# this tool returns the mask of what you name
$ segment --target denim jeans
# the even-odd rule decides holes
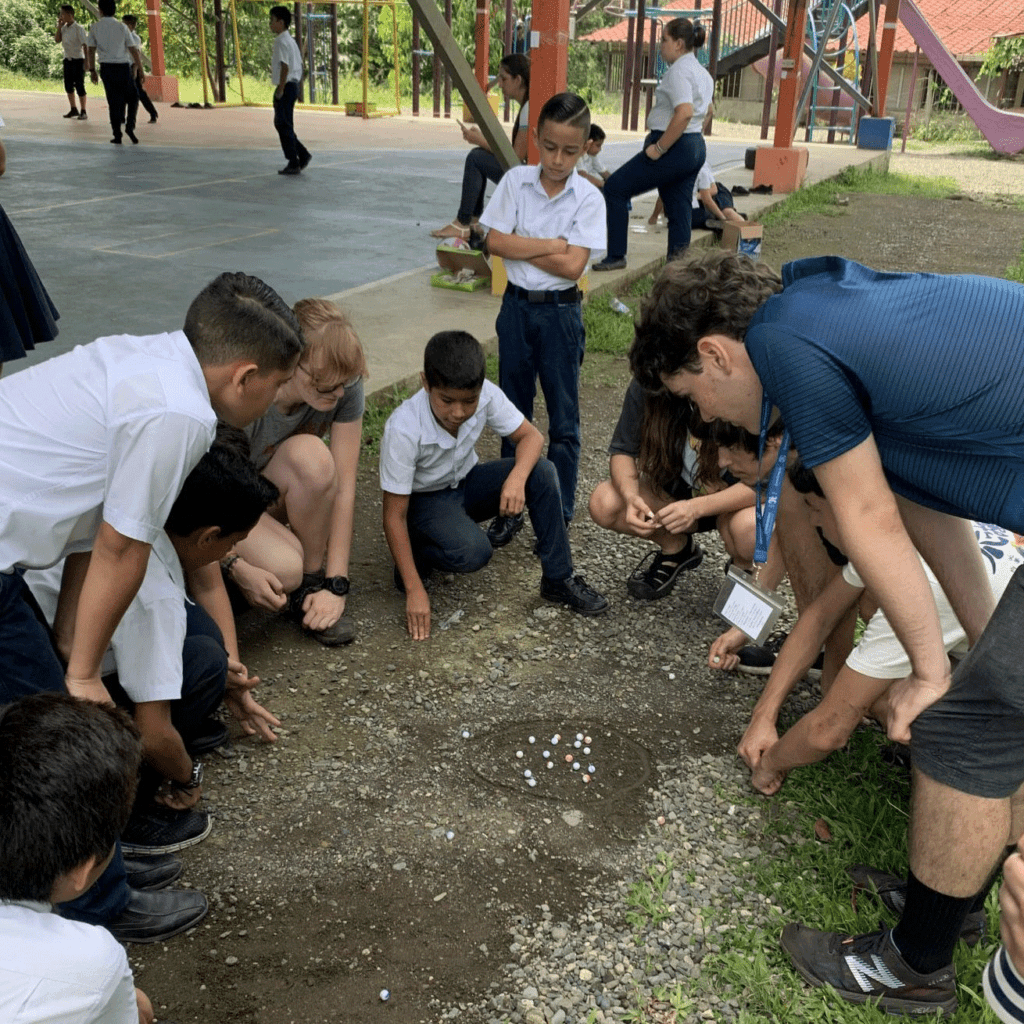
[[[577,484],[580,443],[579,388],[580,367],[585,353],[585,335],[580,304],[534,303],[506,292],[496,322],[499,345],[499,386],[527,420],[532,422],[537,378],[540,382],[547,409],[549,441],[547,457],[555,466],[561,491],[562,518],[567,522],[573,518]],[[513,455],[514,447],[507,441],[503,441],[501,454],[504,459]]]
[[[504,169],[495,156],[487,150],[477,147],[470,151],[465,160],[461,197],[457,216],[457,220],[464,225],[468,224],[473,217],[479,217],[483,211],[486,186],[488,181],[496,183],[500,181],[504,173]]]
[[[285,84],[280,99],[275,95],[273,102],[274,116],[274,126],[278,133],[282,149],[290,167],[298,167],[301,161],[309,157],[309,152],[296,137],[293,124],[294,108],[298,94],[298,85],[294,80]]]
[[[662,136],[662,131],[651,131],[645,139],[643,150],[614,172],[606,181],[603,190],[606,206],[609,259],[620,259],[626,257],[628,245],[629,200],[656,187],[662,199],[668,223],[668,253],[670,257],[690,244],[692,199],[697,176],[706,159],[706,146],[701,132],[685,133],[657,160],[649,159],[643,151]]]
[[[477,524],[498,514],[502,487],[514,465],[514,458],[505,458],[476,465],[456,488],[411,494],[406,523],[417,565],[460,574],[475,572],[488,563],[493,551],[486,534]],[[564,580],[572,575],[572,562],[567,531],[562,517],[558,478],[553,465],[542,457],[533,470],[526,482],[526,503],[537,539],[537,550],[544,576],[553,580]]]
[[[0,703],[8,703],[29,695],[44,692],[65,692],[63,667],[56,654],[48,631],[20,573],[0,573]],[[60,913],[67,918],[88,923],[102,925],[116,918],[126,907],[130,895],[119,843],[113,859],[93,887],[75,900],[60,905]]]

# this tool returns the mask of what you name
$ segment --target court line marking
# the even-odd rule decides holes
[[[127,255],[135,258],[154,259],[163,259],[231,243],[271,234],[279,233],[279,229],[271,228],[241,236],[224,239],[197,246],[190,247],[170,252],[159,254],[138,253],[123,249],[116,249],[99,246],[94,247],[92,251],[118,255]]]

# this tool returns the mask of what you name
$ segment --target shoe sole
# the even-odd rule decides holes
[[[120,936],[116,930],[110,930],[119,943],[127,944],[148,945],[163,942],[197,926],[209,914],[209,903],[197,917],[174,928],[154,936],[134,937]]]
[[[182,841],[158,846],[147,846],[122,840],[121,845],[122,853],[146,856],[177,852],[197,844],[207,837],[212,830],[213,819],[208,816],[205,830],[200,834]]]
[[[924,1003],[919,1001],[902,999],[898,997],[872,995],[837,989],[830,984],[823,982],[807,969],[795,957],[794,952],[787,947],[784,931],[779,941],[782,948],[789,956],[792,967],[811,987],[828,989],[844,1001],[861,1005],[870,1003],[890,1015],[924,1016],[933,1014],[938,1010],[944,1018],[956,1012],[958,1003],[955,993],[943,1003]]]
[[[660,589],[653,592],[647,589],[633,589],[633,584],[640,584],[642,580],[627,579],[626,588],[628,594],[636,600],[647,601],[653,601],[662,599],[672,593],[682,572],[698,568],[703,561],[704,555],[703,549],[698,548],[694,555],[680,563],[669,581]]]
[[[584,609],[573,606],[559,597],[551,597],[541,594],[542,599],[554,604],[559,604],[577,614],[588,616],[597,616],[605,613],[610,606],[608,602],[598,609]]]
[[[139,891],[158,891],[167,887],[179,878],[183,872],[183,866],[179,863],[176,867],[175,871],[164,878],[159,879],[155,884],[135,883],[132,879],[141,879],[146,872],[133,873],[129,872],[127,875],[127,883],[130,888]]]
[[[497,543],[488,533],[488,539],[493,549],[497,550],[506,546],[522,531],[524,524],[522,520],[518,525],[510,532],[506,538],[500,539]]]

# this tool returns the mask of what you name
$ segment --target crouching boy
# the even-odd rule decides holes
[[[595,615],[606,611],[607,601],[574,572],[557,475],[550,461],[539,458],[544,443],[540,433],[496,386],[485,379],[485,354],[476,339],[462,331],[444,331],[431,338],[425,349],[422,389],[396,409],[387,422],[381,444],[380,461],[384,532],[396,564],[395,582],[406,594],[407,627],[414,640],[430,637],[430,604],[422,578],[433,569],[455,573],[472,573],[487,564],[494,550],[485,533],[476,524],[499,514],[513,516],[529,509],[543,572],[540,589],[542,598],[564,604],[580,614]],[[479,463],[475,446],[486,425],[514,446],[514,457]]]
[[[0,1019],[7,1021],[66,1021],[152,1024],[154,1012],[146,995],[135,988],[126,953],[106,928],[65,919],[52,912],[53,905],[76,898],[90,888],[113,857],[116,840],[130,813],[141,755],[139,740],[124,712],[62,694],[46,693],[25,697],[0,709],[0,949]]]

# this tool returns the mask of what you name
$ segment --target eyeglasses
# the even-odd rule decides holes
[[[361,381],[361,375],[356,376],[347,381],[339,382],[326,386],[320,385],[313,374],[306,366],[299,364],[298,369],[302,370],[309,378],[314,390],[319,394],[325,396],[331,395],[340,390],[348,390],[352,388]]]

